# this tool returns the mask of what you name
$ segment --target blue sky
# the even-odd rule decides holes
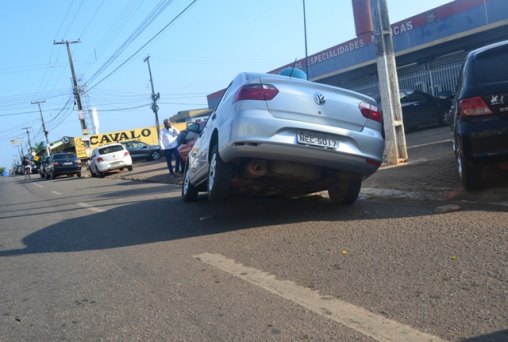
[[[159,113],[160,121],[182,110],[207,107],[206,95],[223,88],[241,71],[267,72],[305,56],[302,0],[260,0],[256,1],[236,0],[44,0],[3,1],[0,16],[0,42],[2,49],[0,56],[0,166],[10,167],[15,159],[19,159],[18,147],[11,143],[11,139],[21,139],[24,152],[28,143],[24,127],[29,127],[31,145],[44,140],[38,107],[30,102],[45,101],[41,106],[50,142],[65,136],[81,136],[81,128],[72,98],[71,74],[65,45],[54,45],[53,41],[82,41],[70,46],[77,76],[86,93],[83,98],[85,108],[96,107],[100,117],[100,131],[105,132],[154,125],[154,115],[149,106],[151,92],[147,64],[142,61],[149,55],[156,92],[160,92]],[[351,0],[306,0],[306,12],[308,55],[313,54],[355,37]],[[447,0],[429,0],[416,2],[404,0],[387,0],[391,23],[399,21],[448,2]]]

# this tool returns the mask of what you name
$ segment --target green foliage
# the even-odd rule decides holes
[[[5,169],[5,167],[0,167],[0,174],[4,174],[3,173]]]
[[[34,161],[37,165],[41,165],[40,164],[46,154],[46,146],[43,141],[40,142],[35,144],[34,149],[36,153],[36,154],[39,158],[39,160],[38,161]]]

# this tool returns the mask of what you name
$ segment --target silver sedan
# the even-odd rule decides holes
[[[331,200],[339,204],[351,204],[357,199],[363,180],[375,172],[381,164],[384,148],[382,116],[373,98],[344,89],[281,75],[253,73],[241,73],[230,84],[210,117],[203,131],[190,152],[182,187],[182,196],[184,201],[196,200],[200,191],[207,192],[209,200],[221,200],[232,194],[292,196],[328,190]]]

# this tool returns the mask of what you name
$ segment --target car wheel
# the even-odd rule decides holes
[[[158,151],[153,151],[150,156],[150,160],[159,160],[161,157],[161,153]]]
[[[212,149],[212,153],[209,165],[208,180],[208,197],[211,201],[224,199],[230,194],[231,188],[231,179],[233,174],[233,170],[231,165],[223,162],[219,155],[218,151],[218,147],[216,144]]]
[[[50,179],[50,177],[49,173],[46,172],[45,175],[45,179],[48,180]]]
[[[41,172],[40,176],[43,180],[45,177]]]
[[[185,169],[184,180],[182,184],[182,198],[185,202],[189,202],[196,201],[198,198],[198,193],[197,189],[194,185],[190,183],[190,174],[187,166]]]
[[[94,173],[92,166],[91,168],[90,166],[89,171],[92,177],[97,177],[96,173]]]
[[[105,177],[105,173],[100,171],[96,166],[96,173],[98,177],[103,178]]]
[[[462,181],[463,187],[467,190],[479,190],[483,188],[483,166],[477,166],[469,164],[464,158],[463,156],[458,155],[457,157],[458,169],[459,175]]]
[[[448,112],[445,112],[441,114],[440,117],[438,121],[438,125],[440,126],[444,126],[448,124],[449,124],[449,119]]]
[[[132,171],[133,170],[133,166],[131,165],[127,167],[128,171]]]
[[[82,176],[81,172],[80,172],[76,174],[78,176],[76,177],[81,177]]]
[[[55,177],[54,172],[51,172],[50,175],[50,179],[55,179]]]
[[[343,180],[330,186],[328,189],[328,193],[331,201],[335,204],[345,205],[349,205],[353,203],[357,200],[361,187],[361,180],[353,179],[348,180]]]

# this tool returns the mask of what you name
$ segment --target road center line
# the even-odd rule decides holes
[[[95,207],[83,202],[77,202],[76,204],[81,207],[89,210],[90,211],[98,213],[103,212],[104,212],[104,210],[100,208]]]
[[[63,194],[57,191],[52,190],[51,193],[55,195],[61,195]]]
[[[409,326],[387,318],[333,297],[320,295],[318,291],[300,286],[291,281],[283,280],[277,280],[274,275],[238,263],[219,254],[206,253],[193,256],[201,261],[284,298],[320,315],[344,325],[356,331],[379,341],[445,341],[438,337],[419,331]]]

